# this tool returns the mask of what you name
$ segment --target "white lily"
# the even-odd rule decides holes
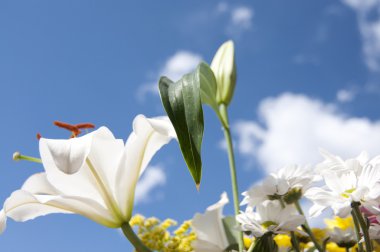
[[[317,216],[324,210],[329,207],[331,207],[335,214],[342,218],[348,216],[351,211],[351,202],[358,202],[368,209],[372,209],[377,206],[380,195],[380,159],[377,157],[368,162],[366,161],[365,154],[361,154],[358,158],[344,161],[340,158],[334,156],[330,155],[325,155],[326,160],[322,164],[323,169],[319,170],[327,186],[310,188],[305,194],[305,196],[315,203],[310,209],[310,216]],[[331,168],[329,172],[329,167]]]
[[[105,126],[84,136],[67,140],[58,140],[41,138],[39,143],[40,153],[45,172],[35,174],[28,178],[20,190],[13,192],[9,198],[5,201],[3,209],[0,213],[0,232],[5,229],[7,216],[16,221],[26,221],[41,216],[53,213],[74,213],[82,215],[102,225],[113,228],[118,228],[130,220],[132,213],[136,183],[142,173],[153,156],[161,147],[169,142],[175,135],[174,129],[167,118],[157,118],[149,119],[140,114],[133,121],[133,131],[125,144],[122,139],[115,139],[113,135]]]
[[[201,214],[197,213],[194,217],[192,221],[192,227],[196,234],[197,238],[192,244],[195,252],[223,252],[229,245],[228,241],[222,220],[223,216],[222,212],[224,207],[229,201],[226,193],[224,192],[221,196],[220,201],[208,207],[205,213]]]
[[[295,231],[299,232],[303,234],[303,232],[296,227],[298,227],[305,223],[305,217],[301,215],[296,214],[294,208],[290,206],[283,208],[278,200],[272,200],[274,201],[267,200],[257,206],[255,213],[251,207],[247,207],[246,211],[236,216],[236,220],[240,223],[243,231],[251,231],[254,237],[262,237],[265,233],[270,232],[279,234],[288,232],[289,231]]]

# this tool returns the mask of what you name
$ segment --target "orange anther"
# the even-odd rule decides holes
[[[95,128],[95,125],[91,123],[82,123],[74,125],[79,129],[83,129],[83,128],[87,129],[91,128]]]
[[[36,136],[39,141],[41,137],[42,137],[40,133],[37,133]]]
[[[66,129],[73,132],[77,132],[78,130],[78,128],[74,125],[73,125],[66,123],[58,121],[54,121],[54,125],[58,126],[58,127]]]
[[[74,125],[58,121],[54,121],[54,125],[58,126],[58,127],[66,129],[70,131],[71,131],[72,135],[71,134],[70,138],[74,138],[81,134],[81,130],[79,129],[84,129],[95,128],[94,124],[90,123],[82,123]]]

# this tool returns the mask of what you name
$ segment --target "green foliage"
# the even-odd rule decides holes
[[[183,156],[191,174],[196,184],[197,188],[199,187],[201,180],[202,163],[201,158],[201,146],[203,137],[204,127],[203,113],[201,100],[200,85],[200,72],[199,68],[197,70],[184,76],[178,81],[175,83],[166,77],[161,77],[159,84],[159,88],[163,105],[175,129]]]

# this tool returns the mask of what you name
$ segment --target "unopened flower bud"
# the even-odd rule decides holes
[[[232,99],[236,82],[236,69],[234,55],[234,43],[230,40],[226,42],[219,48],[214,57],[211,64],[211,68],[213,71],[216,79],[217,85],[217,97],[216,97],[218,104],[223,104],[228,105]]]

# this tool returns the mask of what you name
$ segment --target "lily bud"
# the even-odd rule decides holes
[[[228,105],[232,99],[236,82],[236,68],[234,56],[234,43],[230,40],[226,42],[219,48],[214,57],[211,64],[211,68],[213,71],[216,79],[217,85],[217,97],[216,97],[218,104],[222,104]]]

